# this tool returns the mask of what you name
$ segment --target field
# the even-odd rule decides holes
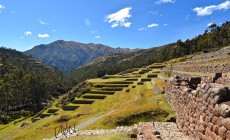
[[[82,127],[83,130],[88,129],[103,129],[114,128],[117,126],[127,126],[132,125],[141,121],[165,121],[171,117],[175,117],[175,113],[166,100],[163,94],[154,94],[153,86],[157,86],[160,90],[164,88],[165,84],[163,81],[154,76],[151,78],[147,77],[160,70],[160,65],[152,68],[142,68],[132,73],[128,73],[124,75],[108,76],[104,78],[91,79],[85,82],[93,84],[90,90],[77,99],[77,97],[71,102],[61,108],[58,108],[54,105],[42,113],[41,117],[37,117],[38,121],[32,123],[30,118],[15,124],[11,123],[5,126],[0,126],[0,139],[35,139],[52,138],[54,135],[55,128],[68,121],[68,125],[76,124],[77,125],[88,120],[94,119],[96,117],[111,112],[113,112],[103,117],[97,121]],[[110,134],[111,139],[119,137],[123,137],[125,138],[123,134]],[[25,127],[20,127],[24,122],[28,123]],[[94,139],[100,139],[100,136],[95,136]],[[90,139],[93,137],[89,136],[83,139]],[[144,74],[139,75],[140,72]],[[54,104],[58,102],[59,101],[55,101]]]

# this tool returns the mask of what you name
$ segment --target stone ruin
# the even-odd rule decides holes
[[[182,78],[178,76],[175,76],[168,81],[166,87],[166,91],[165,96],[176,112],[176,122],[178,127],[184,134],[188,135],[191,139],[202,140],[230,140],[230,86],[226,86],[230,84],[230,79],[227,77],[220,77],[223,75],[217,74],[212,78],[204,77]]]

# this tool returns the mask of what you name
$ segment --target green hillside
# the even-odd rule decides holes
[[[25,117],[30,117],[49,105],[53,99],[53,98],[65,93],[67,89],[71,87],[73,83],[66,78],[62,76],[60,72],[30,57],[26,56],[20,52],[14,50],[8,49],[2,47],[0,50],[0,95],[1,93],[0,100],[0,124],[6,124],[18,118]]]

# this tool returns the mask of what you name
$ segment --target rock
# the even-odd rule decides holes
[[[212,139],[212,140],[216,140],[215,139],[217,135],[213,132],[208,129],[206,129],[206,133],[205,131],[206,136],[213,138]]]
[[[230,118],[226,118],[221,120],[221,125],[222,125],[228,129],[229,131],[230,129]]]
[[[215,73],[215,74],[213,78],[213,82],[215,82],[218,78],[222,77],[222,73]]]
[[[137,138],[137,135],[132,133],[130,134],[130,138]]]
[[[226,133],[226,139],[229,140],[230,140],[230,133],[229,129]]]
[[[201,83],[201,77],[191,77],[189,80],[189,85],[190,83],[191,88],[196,88],[198,85],[199,84]]]
[[[155,135],[160,135],[160,132],[155,130],[153,133]]]
[[[218,134],[221,138],[225,138],[226,136],[227,129],[223,126],[218,129]]]
[[[220,112],[221,116],[225,118],[230,116],[230,106],[226,104],[222,104],[220,107]]]

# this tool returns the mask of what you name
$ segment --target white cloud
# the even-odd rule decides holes
[[[25,31],[24,34],[26,36],[32,35],[32,32],[30,31]]]
[[[54,29],[51,31],[56,32],[56,30]]]
[[[156,27],[159,25],[155,23],[151,24],[150,23],[147,27],[149,28]]]
[[[162,25],[167,26],[169,24],[164,24]]]
[[[5,7],[4,6],[0,4],[0,14],[1,12]]]
[[[15,14],[15,11],[12,11],[9,13],[14,14]]]
[[[92,35],[93,34],[99,32],[96,30],[91,30]]]
[[[96,39],[100,39],[102,37],[98,36],[95,36]]]
[[[155,2],[156,4],[169,3],[175,3],[177,1],[175,0],[159,0]]]
[[[158,15],[159,12],[157,11],[149,11],[150,14],[154,15]]]
[[[222,10],[226,10],[230,8],[230,1],[228,0],[218,5],[213,5],[202,7],[197,7],[192,10],[196,12],[197,12],[197,16],[205,16],[210,15],[215,11]]]
[[[146,29],[145,28],[140,28],[137,30],[141,31]]]
[[[115,27],[122,26],[126,27],[130,27],[132,23],[128,21],[128,17],[129,19],[132,15],[130,13],[130,9],[131,11],[132,7],[128,7],[124,8],[120,10],[115,13],[111,14],[107,16],[106,17],[105,21],[109,22],[107,23],[112,23],[111,27],[113,28]]]
[[[43,25],[48,25],[48,23],[40,19],[38,19],[38,22]]]
[[[43,38],[48,38],[51,37],[47,34],[38,34],[38,37]]]
[[[22,39],[23,39],[23,37],[19,37]]]

